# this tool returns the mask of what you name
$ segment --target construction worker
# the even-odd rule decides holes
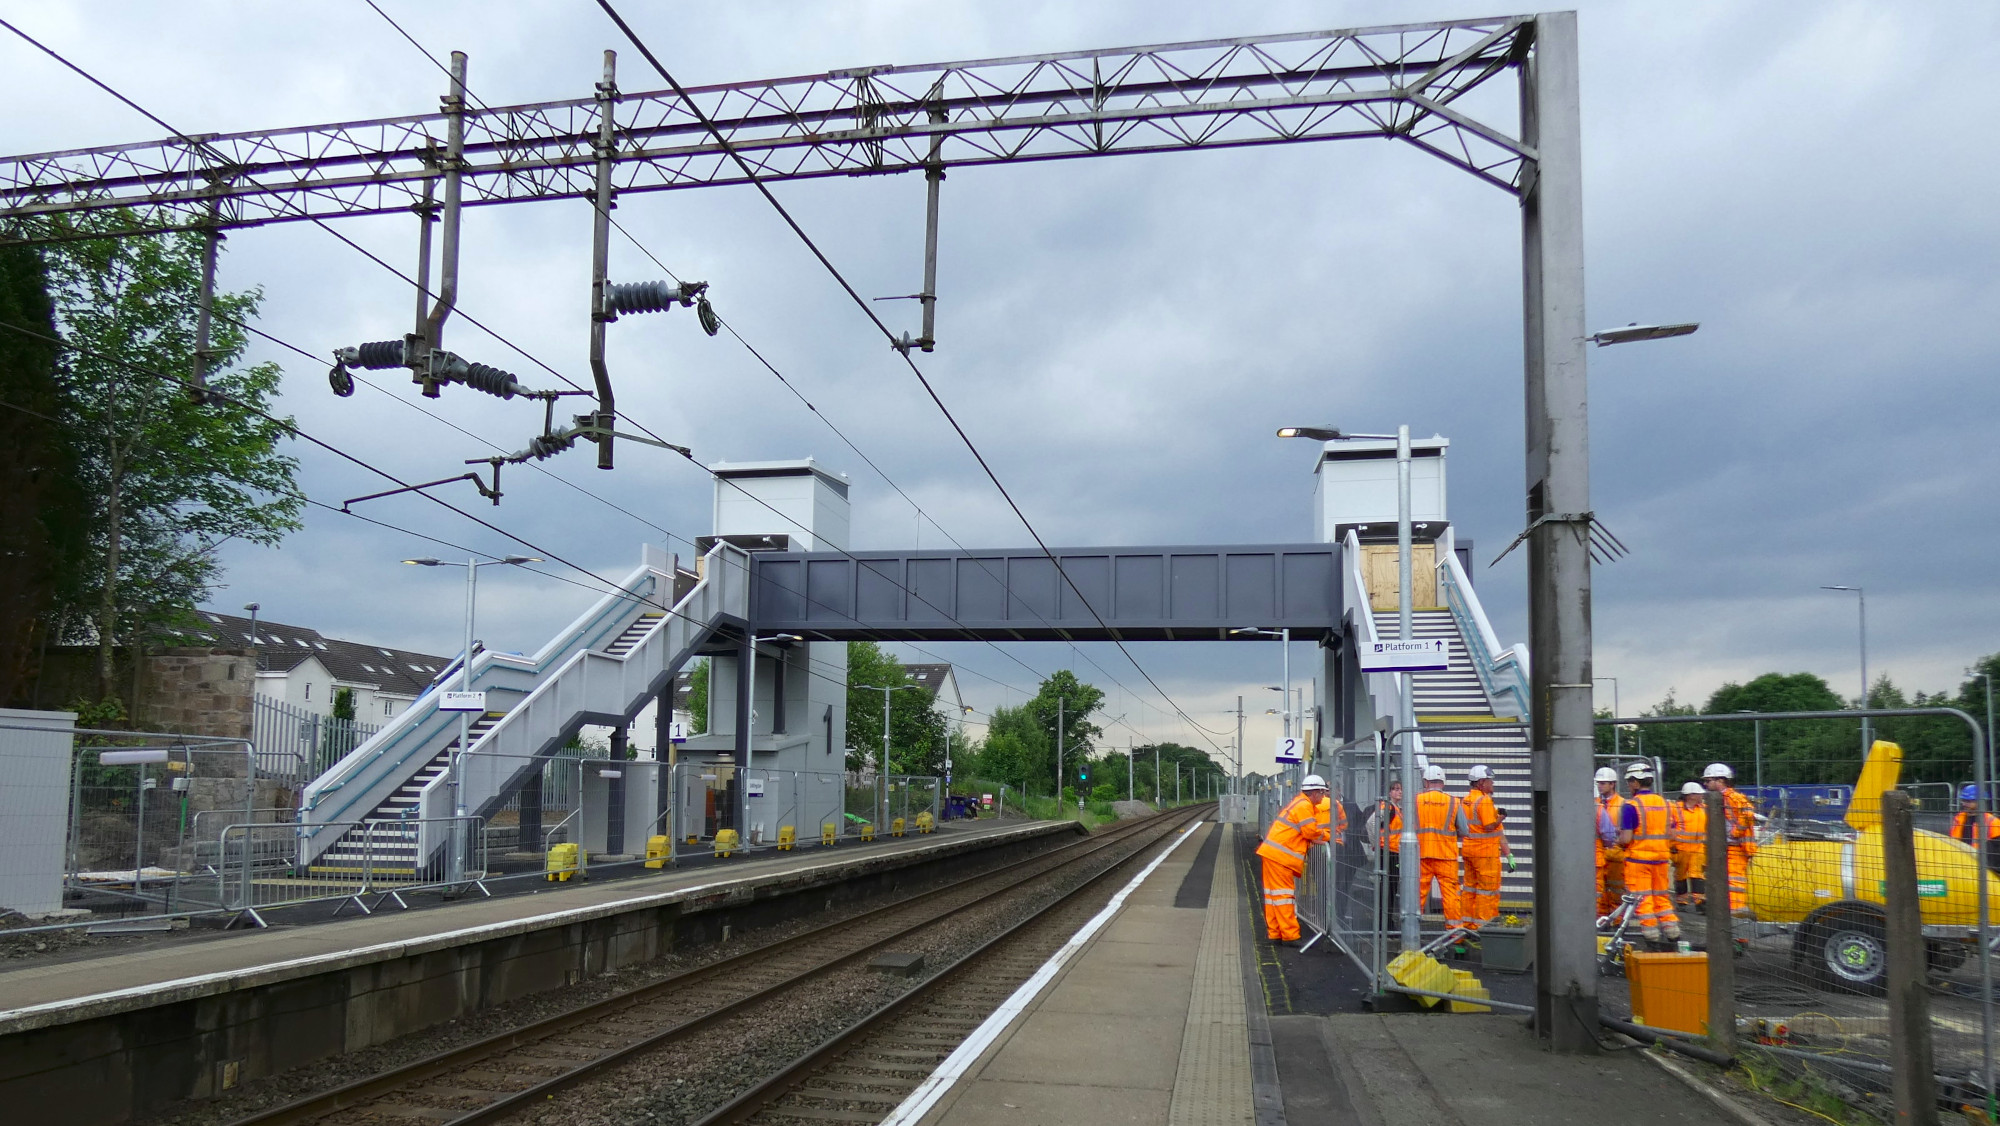
[[[1951,827],[1950,836],[1983,854],[1986,867],[2000,872],[2000,818],[1979,811],[1980,795],[1977,784],[1967,784],[1961,790],[1959,796],[1959,808]]]
[[[1655,944],[1674,943],[1680,938],[1679,920],[1672,901],[1671,826],[1674,819],[1673,807],[1665,797],[1653,791],[1654,767],[1644,760],[1629,764],[1624,772],[1633,792],[1621,809],[1618,843],[1625,851],[1625,892],[1639,896],[1632,918],[1643,938]]]
[[[1672,850],[1677,904],[1692,907],[1705,903],[1706,811],[1702,783],[1689,781],[1681,789],[1681,800],[1674,808],[1675,818],[1672,828]]]
[[[1598,793],[1595,817],[1597,913],[1600,917],[1612,914],[1619,907],[1624,891],[1624,850],[1618,845],[1617,838],[1624,800],[1618,792],[1618,774],[1612,767],[1601,767],[1594,774]]]
[[[1296,911],[1296,883],[1305,866],[1309,847],[1332,839],[1325,822],[1329,788],[1320,775],[1308,774],[1301,784],[1301,792],[1274,819],[1256,853],[1263,859],[1262,869],[1267,937],[1274,942],[1291,943],[1301,938]]]
[[[1376,809],[1369,816],[1367,830],[1369,837],[1374,841],[1381,864],[1381,878],[1385,884],[1384,917],[1393,917],[1400,914],[1400,838],[1403,829],[1402,812],[1404,793],[1400,780],[1392,780],[1389,785],[1387,797],[1378,801]]]
[[[1418,893],[1420,906],[1427,904],[1433,882],[1438,886],[1447,931],[1465,926],[1459,887],[1459,866],[1461,843],[1469,831],[1465,809],[1458,799],[1445,792],[1446,772],[1442,766],[1430,765],[1424,768],[1424,789],[1415,800],[1420,866]]]
[[[1503,834],[1504,815],[1491,798],[1494,783],[1490,766],[1473,765],[1468,772],[1469,788],[1462,802],[1468,828],[1461,849],[1464,871],[1461,899],[1467,928],[1475,931],[1498,916],[1502,857],[1512,863],[1511,846]]]
[[[1750,799],[1731,786],[1734,770],[1725,763],[1711,763],[1703,770],[1703,781],[1707,790],[1723,794],[1729,846],[1727,880],[1732,914],[1747,912],[1747,872],[1749,861],[1756,851],[1754,806]]]

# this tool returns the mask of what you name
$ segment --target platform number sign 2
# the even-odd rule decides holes
[[[1299,738],[1292,736],[1282,736],[1277,740],[1275,750],[1275,758],[1278,763],[1293,764],[1302,762],[1302,744]]]

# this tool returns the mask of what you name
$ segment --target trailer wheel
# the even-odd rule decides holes
[[[1795,940],[1795,951],[1820,983],[1831,991],[1881,997],[1886,993],[1887,950],[1885,921],[1878,909],[1849,904],[1810,919],[1800,929]]]
[[[1927,945],[1927,968],[1930,976],[1941,977],[1951,974],[1966,962],[1973,944],[1958,941],[1928,940]]]

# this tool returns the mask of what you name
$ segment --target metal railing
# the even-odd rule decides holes
[[[232,824],[222,829],[213,862],[214,904],[262,923],[260,910],[331,900],[367,913],[389,901],[407,907],[404,896],[419,891],[476,887],[487,876],[487,855],[482,818],[468,816],[433,819],[370,820],[341,823],[340,843],[313,860],[304,850],[304,826],[297,823]],[[425,852],[423,845],[436,836],[451,845]],[[453,855],[464,857],[463,872],[452,871]]]
[[[278,779],[295,788],[321,775],[380,730],[381,725],[328,716],[267,697],[253,697],[252,736],[259,775]]]
[[[1503,650],[1476,597],[1471,596],[1469,583],[1453,551],[1445,551],[1437,566],[1437,579],[1447,607],[1455,620],[1479,680],[1495,708],[1495,714],[1502,717],[1526,717],[1529,713],[1529,673],[1526,647],[1518,645]]]

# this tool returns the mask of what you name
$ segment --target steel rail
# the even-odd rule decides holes
[[[694,1126],[727,1126],[747,1122],[807,1079],[823,1065],[834,1060],[911,1007],[924,1000],[944,984],[975,968],[975,963],[1030,926],[1045,920],[1052,910],[1075,899],[1145,852],[1143,847],[1080,884],[1048,906],[998,932],[948,966],[821,1043],[736,1098],[696,1122]],[[1147,825],[1163,825],[1162,839],[1187,819],[1163,824],[1161,819],[1148,819]],[[1194,807],[1198,815],[1209,807],[1205,805]],[[776,1112],[777,1117],[787,1117],[783,1107]]]
[[[986,895],[1003,893],[1102,852],[1168,815],[1164,814],[1117,826],[1112,832],[1074,842],[1002,867],[953,881],[653,982],[351,1082],[234,1120],[230,1126],[273,1126],[316,1121],[342,1111],[363,1107],[405,1089],[635,1007],[663,1000],[676,991],[722,978],[824,938],[828,932],[862,925],[1027,868],[1034,869],[1002,883]],[[813,964],[766,987],[728,1001],[588,1061],[528,1090],[542,1097],[607,1065],[681,1036],[848,963],[914,931],[932,925],[961,908],[952,906],[840,955]],[[500,1101],[450,1120],[455,1125],[480,1121],[518,1106],[517,1098],[530,1092],[510,1092]],[[1034,867],[1053,858],[1057,863]]]

